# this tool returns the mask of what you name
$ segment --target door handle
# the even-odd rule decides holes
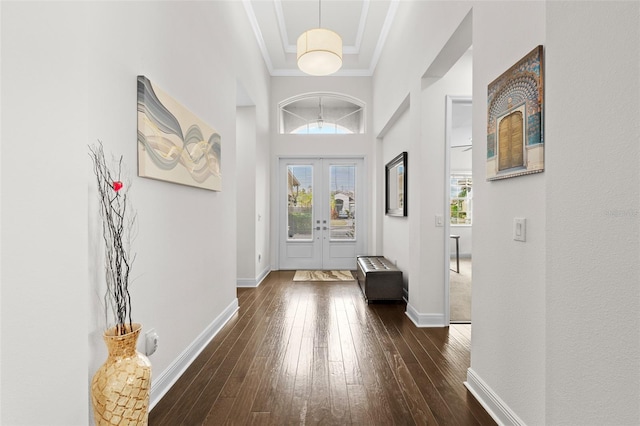
[[[318,230],[320,230],[320,226],[319,226],[315,228],[317,229],[316,230],[320,231]]]
[[[323,228],[323,230],[327,230],[328,229],[325,225]]]

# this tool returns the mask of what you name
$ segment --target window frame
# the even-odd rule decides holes
[[[285,99],[278,103],[278,134],[285,135],[305,135],[340,135],[351,134],[355,135],[362,134],[366,134],[367,129],[366,114],[366,103],[359,99],[342,93],[334,92],[308,92]],[[361,131],[346,133],[331,132],[305,133],[285,132],[284,127],[284,112],[291,114],[295,114],[290,111],[286,111],[285,108],[293,103],[304,100],[318,97],[335,99],[350,103],[361,108],[351,113],[361,112]],[[346,128],[337,122],[329,124],[333,126],[337,125]],[[296,130],[302,127],[300,125]]]
[[[450,202],[449,207],[449,222],[450,226],[458,227],[473,226],[473,175],[469,172],[453,172],[449,174],[449,186],[450,190],[449,197]],[[466,220],[470,223],[457,223],[458,216],[455,217],[456,223],[453,222],[454,217],[452,211],[452,207],[455,201],[466,201],[467,205],[467,209],[463,211],[467,213]],[[458,181],[461,179],[467,179],[469,183],[469,189],[464,197],[456,196],[455,198],[452,194],[454,187],[461,188],[456,192],[459,193],[465,185],[453,184],[454,179]]]

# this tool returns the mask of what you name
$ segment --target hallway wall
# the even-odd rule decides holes
[[[438,81],[423,78],[424,74],[471,8],[470,4],[463,2],[400,2],[393,25],[389,34],[373,78],[374,110],[374,126],[377,134],[386,131],[398,108],[408,102],[408,108],[401,120],[407,120],[405,135],[409,160],[409,215],[406,219],[407,235],[414,237],[407,239],[409,258],[398,261],[405,265],[409,289],[409,315],[415,322],[424,326],[443,326],[445,322],[444,283],[444,228],[435,228],[435,215],[445,215],[444,198],[444,118],[445,94],[470,95],[470,78],[460,80],[460,74]],[[381,223],[396,227],[400,225],[391,218]],[[452,65],[468,48],[463,48],[458,57],[453,59]],[[379,161],[378,167],[384,171],[384,161]],[[395,243],[385,240],[385,247]]]
[[[94,4],[90,10],[90,39],[94,48],[89,52],[90,74],[96,83],[89,86],[90,140],[104,140],[106,152],[123,153],[132,177],[132,196],[138,216],[138,234],[133,248],[137,254],[133,274],[136,278],[132,287],[134,318],[148,329],[154,328],[159,335],[159,350],[152,356],[155,384],[167,368],[216,319],[212,312],[222,313],[235,299],[235,272],[221,266],[236,264],[235,207],[236,195],[235,164],[235,80],[233,75],[214,66],[217,61],[213,54],[201,55],[198,40],[215,37],[206,28],[215,27],[206,15],[219,16],[225,8],[198,4],[187,8],[170,3],[157,3],[152,7],[139,3],[105,3]],[[136,74],[144,75],[218,131],[222,137],[222,192],[214,192],[137,177],[137,144],[132,140],[137,124],[132,108],[136,101],[134,83]],[[95,285],[102,282],[100,227],[90,195],[91,282]],[[101,321],[99,299],[92,297],[94,313],[90,324],[92,356],[89,371],[95,371],[105,355],[101,336],[104,325]],[[221,43],[216,48],[218,58],[232,58],[231,48]],[[191,62],[188,79],[183,64]],[[110,28],[121,28],[115,36]],[[164,27],[170,25],[173,29],[169,34]],[[226,80],[234,84],[219,85]],[[200,28],[194,32],[186,28]],[[223,246],[215,241],[226,241]]]
[[[236,200],[239,195],[236,185],[236,87],[239,80],[256,104],[256,134],[264,134],[268,124],[269,76],[240,2],[1,2],[2,10],[2,266],[2,392],[0,424],[26,424],[77,425],[90,423],[89,382],[97,367],[107,358],[101,335],[105,324],[101,304],[103,275],[101,241],[94,188],[95,182],[87,145],[102,139],[107,154],[123,155],[132,182],[131,199],[138,216],[138,230],[132,250],[137,254],[132,275],[133,320],[160,334],[158,351],[150,357],[153,367],[152,401],[174,380],[189,360],[236,308]],[[222,134],[222,192],[209,191],[137,177],[136,110],[136,76],[142,73]]]
[[[256,124],[256,106],[241,106],[237,108],[236,122],[237,142],[236,176],[238,181],[237,212],[237,286],[242,287],[256,287],[270,270],[270,255],[269,240],[270,218],[269,205],[270,191],[269,186],[270,182],[269,163],[268,159],[270,150],[268,134],[260,133]]]
[[[380,175],[385,173],[385,165],[401,153],[407,151],[407,163],[408,195],[406,199],[408,210],[408,217],[382,216],[382,249],[379,253],[391,261],[402,271],[403,285],[406,297],[408,295],[410,276],[409,266],[411,234],[409,228],[409,221],[413,211],[412,197],[417,191],[413,184],[413,176],[419,175],[419,168],[414,169],[412,163],[415,159],[411,149],[410,124],[409,111],[405,111],[397,119],[381,140],[382,148],[381,162],[378,166]],[[385,179],[384,177],[380,192],[382,197],[383,213],[386,208],[386,194]]]
[[[85,5],[68,3],[61,5],[46,3],[33,4],[1,2],[0,34],[2,58],[0,80],[2,90],[1,107],[1,223],[0,282],[1,300],[0,425],[35,425],[43,423],[43,412],[50,425],[80,425],[88,422],[88,378],[89,348],[87,341],[89,311],[87,278],[88,254],[88,181],[91,171],[87,148],[89,127],[89,117],[87,89],[90,83],[87,34],[88,9]]]
[[[479,377],[516,417],[526,424],[545,424],[545,328],[545,286],[546,216],[545,193],[549,184],[547,172],[490,182],[486,181],[487,86],[538,45],[545,43],[545,2],[494,2],[484,2],[473,10],[474,92],[473,119],[473,140],[481,142],[473,150],[474,201],[473,270],[472,312],[473,324],[472,358],[469,379]],[[513,241],[513,221],[515,217],[526,217],[526,242]],[[518,34],[511,38],[504,34]]]
[[[636,1],[618,2],[590,2],[554,1],[547,4],[547,91],[546,133],[548,144],[545,197],[547,221],[545,322],[546,342],[546,424],[619,425],[640,425],[640,103],[640,3]]]
[[[445,201],[445,192],[449,187],[449,179],[446,174],[446,96],[471,96],[473,76],[473,52],[466,51],[441,78],[430,81],[422,78],[422,88],[418,101],[420,105],[420,143],[421,155],[418,166],[421,173],[417,178],[419,189],[418,199],[421,204],[421,212],[419,217],[421,246],[412,250],[420,255],[414,262],[421,272],[416,276],[423,278],[418,286],[426,287],[424,282],[437,283],[441,285],[429,285],[427,291],[423,291],[421,299],[412,297],[410,283],[410,303],[419,313],[432,315],[439,322],[433,325],[448,325],[445,313],[447,307],[446,290],[443,284],[449,273],[449,262],[450,254],[446,253],[445,243],[455,246],[455,242],[449,235],[458,231],[449,227],[449,233],[445,234],[444,222],[449,218],[450,207]],[[470,228],[460,230],[461,243],[469,246]],[[443,226],[436,226],[435,216],[443,216]]]
[[[637,220],[639,205],[639,110],[637,99],[640,94],[640,5],[636,2],[457,2],[401,3],[374,79],[374,126],[381,129],[408,93],[411,97],[410,110],[423,109],[409,115],[412,138],[422,137],[416,125],[424,130],[440,124],[424,112],[424,104],[416,101],[420,78],[446,40],[441,34],[451,34],[466,12],[473,6],[473,88],[474,142],[473,159],[475,200],[473,249],[474,271],[472,358],[468,376],[469,386],[503,424],[637,424],[640,419],[640,376],[639,293],[640,224]],[[546,170],[540,174],[492,182],[486,182],[486,101],[488,84],[540,43],[545,46],[545,114]],[[441,202],[439,193],[425,196],[418,214],[422,219],[410,233],[420,232],[422,239],[411,247],[411,274],[422,271],[421,283],[410,282],[410,302],[428,316],[439,311],[440,271],[421,262],[433,238],[424,237],[434,228],[430,204]],[[512,241],[513,217],[527,217],[527,242]],[[428,165],[424,138],[415,148]],[[437,15],[437,22],[427,21]]]
[[[434,216],[445,215],[444,194],[444,95],[470,95],[471,86],[446,86],[446,78],[428,73],[442,48],[471,9],[473,14],[473,112],[474,142],[473,159],[475,202],[473,248],[474,257],[473,334],[472,369],[504,403],[526,423],[539,424],[544,422],[545,345],[543,328],[544,312],[545,207],[544,203],[545,175],[529,176],[492,183],[486,182],[486,97],[487,85],[538,44],[544,43],[545,4],[541,2],[409,2],[400,4],[394,24],[374,78],[375,125],[383,127],[389,115],[389,100],[401,99],[410,92],[413,127],[412,139],[420,142],[413,147],[414,168],[418,157],[420,175],[411,177],[413,182],[429,182],[412,201],[422,203],[410,219],[412,235],[420,235],[411,248],[410,274],[421,277],[420,281],[410,280],[408,315],[418,323],[429,326],[443,323],[445,309],[444,286],[444,230],[435,225]],[[518,245],[510,238],[513,216],[527,216],[529,226],[527,243]],[[518,33],[517,38],[504,36]],[[525,382],[527,392],[521,392]]]

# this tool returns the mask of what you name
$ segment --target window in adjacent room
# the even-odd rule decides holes
[[[279,107],[280,129],[280,134],[355,134],[364,133],[364,104],[358,100],[347,96],[333,93],[315,93],[294,97],[282,102]]]
[[[471,175],[457,174],[452,174],[450,178],[450,195],[451,205],[450,203],[451,221],[452,225],[472,225],[472,179]]]

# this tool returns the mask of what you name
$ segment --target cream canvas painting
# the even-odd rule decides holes
[[[138,76],[137,89],[138,145],[138,170],[139,176],[221,192],[221,138],[218,132],[192,113],[182,105],[152,83],[145,76]]]

